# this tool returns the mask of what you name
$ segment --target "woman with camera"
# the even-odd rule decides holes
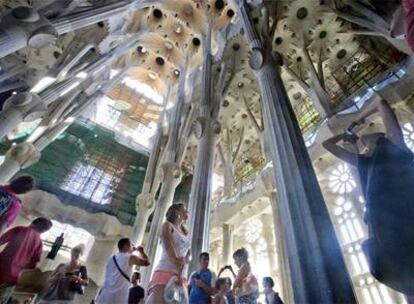
[[[80,263],[80,258],[84,251],[84,245],[79,245],[71,249],[71,259],[69,263],[65,264],[60,264],[49,277],[49,286],[40,301],[40,304],[70,304],[74,303],[77,294],[84,294],[84,288],[88,285],[89,281],[86,267]]]
[[[245,248],[241,248],[234,252],[233,257],[235,263],[239,269],[237,275],[231,266],[227,266],[222,270],[227,269],[233,274],[235,280],[233,286],[233,291],[236,296],[236,304],[256,304],[259,295],[258,284],[256,277],[252,273],[250,264],[248,260],[248,252]]]
[[[340,159],[356,168],[362,193],[366,203],[366,210],[364,219],[368,227],[368,238],[362,246],[369,263],[371,274],[380,282],[402,293],[409,295],[414,295],[414,265],[411,260],[414,255],[414,231],[411,227],[414,219],[414,153],[409,150],[404,141],[404,135],[394,112],[386,100],[381,98],[373,102],[374,107],[361,112],[359,119],[353,123],[346,130],[344,134],[337,135],[325,141],[323,145],[327,150]],[[353,129],[364,123],[366,118],[378,111],[382,120],[384,133],[369,133],[358,136]],[[358,151],[362,145],[363,152]],[[348,147],[352,146],[352,152]]]

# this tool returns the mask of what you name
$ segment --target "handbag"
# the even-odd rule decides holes
[[[183,304],[188,303],[188,299],[187,296],[186,291],[183,286],[180,282],[178,276],[173,276],[169,281],[166,286],[164,292],[164,299],[167,304]]]

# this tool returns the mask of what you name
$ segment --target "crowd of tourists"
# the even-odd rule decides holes
[[[104,282],[96,297],[92,302],[98,304],[126,303],[131,304],[145,303],[150,304],[177,303],[202,304],[206,303],[223,304],[256,304],[259,296],[259,286],[256,278],[251,271],[247,250],[243,248],[236,250],[233,255],[234,263],[238,268],[237,272],[229,265],[222,268],[217,276],[209,267],[210,253],[204,252],[199,255],[199,268],[187,278],[190,257],[191,237],[186,225],[188,212],[184,204],[174,204],[167,210],[166,219],[162,226],[161,239],[161,258],[155,267],[151,280],[145,291],[144,287],[140,286],[140,273],[135,271],[136,267],[145,267],[151,264],[142,246],[134,247],[129,237],[118,240],[118,252],[107,261]],[[35,269],[41,259],[43,248],[41,234],[52,228],[51,220],[41,217],[34,219],[30,225],[10,228],[15,221],[21,209],[21,202],[17,195],[26,193],[34,188],[34,179],[29,176],[21,176],[12,181],[9,185],[0,187],[0,245],[5,247],[0,253],[0,304],[18,303],[13,298],[13,293],[23,272]],[[48,276],[46,287],[37,298],[37,304],[73,304],[77,295],[83,295],[89,283],[87,268],[80,261],[85,249],[84,244],[71,248],[70,262],[58,265]],[[277,293],[273,291],[274,281],[269,277],[262,280],[267,304],[278,304],[283,303]],[[226,272],[230,274],[226,277],[221,276]]]
[[[405,144],[403,135],[396,116],[389,104],[383,99],[378,99],[369,107],[362,111],[359,118],[346,129],[344,133],[327,140],[322,144],[325,148],[339,158],[357,168],[357,173],[366,203],[365,219],[369,229],[369,237],[363,246],[373,276],[379,281],[407,295],[414,295],[414,267],[410,260],[414,253],[414,231],[411,227],[414,210],[412,199],[414,195],[414,155]],[[209,268],[210,255],[205,251],[198,256],[199,268],[187,277],[191,253],[191,236],[186,224],[188,213],[185,204],[174,204],[167,209],[166,218],[161,230],[161,256],[155,267],[148,286],[140,286],[140,273],[135,271],[135,267],[148,267],[151,263],[142,246],[135,247],[127,237],[118,241],[118,252],[107,261],[104,284],[93,301],[97,304],[134,303],[159,304],[168,303],[256,304],[259,296],[259,285],[249,263],[249,255],[246,249],[242,248],[235,251],[233,257],[237,270],[226,264],[217,275]],[[11,228],[21,209],[21,202],[18,197],[34,188],[34,179],[28,176],[22,176],[12,181],[9,185],[0,187],[0,246],[6,245],[0,253],[0,304],[7,304],[23,270],[35,268],[41,258],[42,250],[42,241],[40,235],[52,228],[52,222],[46,218],[35,218],[29,226],[19,226]],[[69,304],[74,302],[76,295],[83,294],[89,280],[86,267],[79,262],[85,247],[80,245],[71,249],[71,258],[68,263],[59,265],[49,276],[47,289],[39,297],[41,303]],[[357,136],[355,129],[364,122],[366,118],[378,111],[383,120],[385,133],[371,133]],[[283,303],[274,289],[273,278],[267,277],[263,280],[263,289],[267,304]]]

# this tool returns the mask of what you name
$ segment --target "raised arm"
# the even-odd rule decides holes
[[[405,146],[405,144],[403,135],[402,130],[399,124],[396,116],[394,112],[388,103],[388,102],[381,98],[378,102],[378,109],[383,121],[387,138],[396,145]]]
[[[333,137],[327,140],[322,143],[322,146],[331,153],[342,160],[354,166],[357,166],[358,158],[359,154],[353,153],[345,149],[339,145],[337,144],[341,141],[346,141],[346,140],[350,141],[352,140],[352,136],[347,134],[341,134]]]
[[[140,254],[140,256],[135,255],[131,255],[129,259],[130,265],[143,266],[149,266],[150,264],[149,258],[148,257],[145,252],[143,247],[141,246],[139,246],[137,250]]]
[[[414,0],[402,0],[402,4],[404,9],[405,15],[405,22],[406,38],[409,45],[413,51],[414,53]]]
[[[239,269],[238,273],[235,277],[235,280],[233,286],[233,291],[235,291],[239,288],[241,288],[243,284],[243,280],[247,277],[248,273],[247,267],[245,266],[243,266],[243,267]]]

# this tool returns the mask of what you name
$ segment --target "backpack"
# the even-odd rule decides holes
[[[3,188],[1,186],[0,189],[0,217],[2,217],[9,209],[11,205],[13,200],[13,196]]]

